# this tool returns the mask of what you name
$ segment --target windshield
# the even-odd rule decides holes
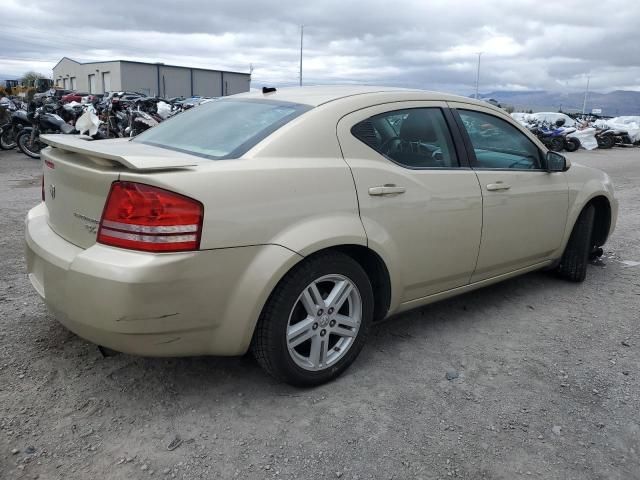
[[[257,99],[227,99],[213,101],[187,111],[140,134],[133,141],[192,154],[212,159],[237,158],[279,128],[312,107],[299,104]]]

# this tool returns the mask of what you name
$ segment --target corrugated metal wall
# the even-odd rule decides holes
[[[108,71],[112,91],[122,90],[139,92],[152,96],[159,96],[169,98],[181,96],[188,97],[195,95],[199,96],[216,97],[249,91],[250,87],[250,74],[197,69],[154,64],[120,61],[81,64],[65,58],[54,68],[54,81],[59,87],[71,88],[71,78],[75,78],[76,90],[91,93],[104,93],[104,73]],[[95,75],[95,92],[89,92],[89,75]]]
[[[53,79],[55,85],[64,88],[71,89],[74,83],[76,91],[90,93],[104,93],[103,74],[108,72],[111,80],[111,90],[118,90],[123,89],[120,82],[121,76],[121,62],[116,61],[110,62],[82,63],[77,63],[70,59],[64,58],[53,68]],[[95,92],[90,92],[89,75],[95,75]]]

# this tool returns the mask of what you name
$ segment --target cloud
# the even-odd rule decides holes
[[[633,7],[633,2],[610,0],[569,1],[548,4],[529,0],[441,1],[335,0],[260,2],[233,0],[177,2],[167,0],[109,1],[90,4],[79,0],[65,0],[63,8],[58,0],[4,0],[0,31],[0,73],[18,75],[31,68],[47,72],[63,55],[79,60],[128,59],[243,71],[254,65],[253,85],[290,85],[298,82],[299,24],[305,24],[304,83],[365,83],[425,88],[467,94],[474,90],[477,52],[483,52],[480,82],[482,92],[503,89],[581,91],[590,73],[592,89],[606,91],[624,88],[640,90],[640,56],[634,53],[640,42],[640,9]]]

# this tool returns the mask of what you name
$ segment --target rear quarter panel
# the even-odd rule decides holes
[[[351,173],[343,160],[336,156],[311,158],[291,157],[259,157],[212,161],[208,164],[189,169],[149,174],[126,171],[121,174],[120,179],[152,184],[199,200],[205,205],[201,249],[225,248],[264,244],[278,244],[303,255],[332,245],[346,243],[366,245],[366,238],[358,213],[358,205]]]

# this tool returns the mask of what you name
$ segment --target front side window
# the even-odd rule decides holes
[[[417,108],[413,109],[398,110],[376,115],[360,122],[352,127],[351,131],[354,136],[377,152],[385,156],[396,163],[409,168],[453,168],[459,166],[450,133],[441,109],[437,108]]]
[[[476,158],[473,167],[484,169],[541,169],[541,153],[537,146],[524,134],[506,121],[492,115],[470,110],[457,110],[472,143]]]
[[[216,100],[191,109],[172,118],[137,136],[134,141],[213,159],[237,158],[279,128],[311,108],[306,105],[268,100],[252,99],[235,99],[233,100]]]

